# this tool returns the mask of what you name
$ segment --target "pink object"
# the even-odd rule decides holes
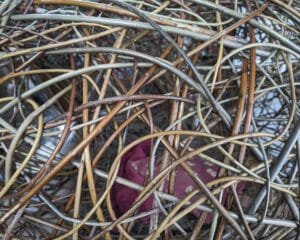
[[[150,141],[144,141],[134,147],[126,153],[124,155],[121,160],[118,176],[129,180],[140,185],[144,185],[145,177],[148,178],[148,169],[150,150]],[[139,196],[139,191],[132,189],[120,184],[116,183],[112,186],[111,195],[112,205],[117,216],[120,216],[132,207],[135,200]],[[208,162],[202,159],[199,156],[195,156],[187,161],[186,162],[198,177],[205,183],[212,181],[217,175],[219,167]],[[174,195],[177,197],[182,198],[186,196],[186,194],[197,188],[196,184],[188,174],[184,170],[180,165],[176,169],[176,173]],[[152,210],[153,196],[151,196],[145,200],[139,208],[137,212],[144,212]],[[209,214],[206,219],[206,223],[210,223],[213,217]],[[149,221],[149,217],[145,217],[141,220],[146,223]],[[159,166],[155,166],[155,173],[159,172]],[[167,191],[168,184],[166,181],[164,191]],[[196,195],[192,200],[198,199],[200,195]],[[239,187],[239,191],[241,191],[243,187]],[[227,194],[225,192],[224,201]]]

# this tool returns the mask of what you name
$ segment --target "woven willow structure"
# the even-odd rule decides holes
[[[2,0],[0,7],[0,239],[7,239],[263,239],[299,239],[300,100],[299,0],[270,1],[182,0],[164,1],[152,0],[142,1],[16,0]]]

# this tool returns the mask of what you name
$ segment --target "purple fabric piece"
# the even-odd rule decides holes
[[[144,141],[134,147],[126,153],[124,155],[121,160],[118,176],[129,180],[140,185],[145,185],[145,182],[148,178],[148,166],[150,151],[150,141]],[[139,196],[139,191],[132,189],[120,184],[116,183],[112,186],[111,194],[112,206],[117,216],[119,217],[132,207],[135,200]],[[198,177],[205,183],[212,181],[216,177],[219,170],[219,167],[204,160],[197,155],[192,158],[185,161]],[[180,165],[176,169],[176,173],[174,191],[174,196],[181,198],[185,197],[188,193],[197,188],[197,186],[190,176],[184,170]],[[152,209],[153,201],[153,194],[147,199],[146,199],[138,209],[138,212],[145,212]],[[238,184],[238,192],[241,192],[245,186],[244,183]],[[212,214],[209,214],[206,219],[205,223],[210,223],[212,219]],[[190,199],[193,201],[197,200],[201,196],[201,192]],[[223,196],[222,204],[225,202],[227,192],[225,189]],[[150,217],[141,218],[144,223],[148,223]],[[167,192],[168,186],[168,181],[166,181],[164,185],[164,191]],[[155,174],[157,174],[159,170],[159,166],[155,166]],[[199,215],[201,211],[194,211],[194,215]]]

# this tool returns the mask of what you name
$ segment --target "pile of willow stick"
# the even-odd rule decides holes
[[[0,239],[225,239],[299,239],[300,165],[300,12],[300,2],[296,0],[245,1],[209,0],[127,0],[95,1],[63,0],[2,0],[0,6]]]

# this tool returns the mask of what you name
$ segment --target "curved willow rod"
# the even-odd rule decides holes
[[[0,198],[5,194],[14,183],[19,175],[20,175],[23,169],[24,169],[38,147],[40,139],[41,139],[43,127],[43,116],[40,114],[38,117],[38,124],[37,133],[34,141],[30,150],[21,164],[16,171],[11,177],[12,157],[12,156],[17,146],[17,143],[19,139],[25,130],[27,128],[23,129],[21,127],[25,127],[27,126],[21,124],[20,129],[22,129],[22,133],[20,134],[19,135],[19,131],[17,131],[14,138],[10,144],[5,161],[5,184],[1,190],[0,193]],[[26,99],[26,103],[27,102],[32,105],[33,109],[37,110],[39,107],[37,103],[30,99]],[[14,98],[12,97],[7,97],[5,98],[0,98],[0,102],[8,101]],[[28,123],[28,121],[24,120],[25,121]]]
[[[14,137],[10,145],[5,163],[5,180],[6,184],[5,187],[1,189],[0,194],[0,198],[8,191],[10,186],[13,184],[17,177],[21,172],[22,171],[22,167],[24,168],[31,157],[30,154],[33,154],[37,146],[36,140],[35,141],[32,149],[21,165],[18,171],[14,174],[12,178],[11,177],[12,160],[13,154],[18,142],[23,135],[24,131],[26,130],[28,125],[38,116],[45,110],[54,103],[67,92],[70,90],[70,86],[64,89],[55,95],[50,99],[38,108],[36,104],[34,104],[35,108],[36,109],[25,118],[20,126],[16,132]],[[40,130],[39,128],[38,134],[36,139],[41,135]],[[39,116],[39,124],[42,119],[41,120]],[[30,101],[31,104],[34,101]],[[40,126],[38,127],[42,127],[42,125],[38,125]]]
[[[23,99],[27,98],[36,93],[58,82],[63,81],[64,81],[73,77],[99,70],[101,70],[109,68],[116,68],[129,67],[133,66],[133,63],[118,63],[114,64],[104,64],[93,66],[88,67],[72,71],[53,78],[48,80],[49,81],[44,82],[29,90],[23,93],[19,96]],[[18,99],[14,99],[8,103],[3,107],[0,110],[0,114],[2,114],[12,107],[18,103]],[[183,75],[178,72],[180,71],[175,71],[179,74],[180,74],[183,79]],[[145,66],[142,64],[136,64],[139,66]],[[165,63],[161,63],[161,64],[166,65]]]
[[[194,80],[186,74],[179,70],[170,63],[164,59],[165,60],[160,60],[159,58],[155,58],[149,55],[134,51],[125,49],[120,49],[105,47],[97,47],[93,48],[83,48],[67,49],[60,51],[52,51],[48,54],[57,54],[62,52],[67,53],[74,52],[72,53],[89,52],[102,52],[122,54],[130,56],[137,57],[150,61],[167,69],[175,74],[184,81],[193,87],[204,96],[208,97],[209,96],[208,100],[216,109],[220,113],[220,117],[227,118],[226,123],[230,118],[230,116],[218,102],[217,103],[204,83],[200,84]],[[1,114],[1,109],[0,112]]]
[[[117,28],[125,28],[123,27],[136,28],[146,30],[153,30],[153,27],[149,24],[144,22],[136,21],[132,21],[124,19],[120,19],[108,18],[110,19],[100,17],[84,16],[75,16],[63,14],[27,14],[25,15],[12,15],[10,19],[23,21],[30,20],[48,20],[78,22],[86,22],[95,24],[113,26]],[[178,27],[168,26],[161,26],[163,30],[169,33],[173,34],[177,34],[179,31],[181,35],[193,38],[193,39],[198,40],[204,41],[210,38],[211,35],[213,35],[214,31],[210,31],[210,33],[204,33],[196,27],[187,29],[182,28]],[[225,37],[224,44],[228,47],[234,48],[239,47],[246,43],[246,42],[242,40],[236,41],[229,37]],[[13,55],[16,56],[20,54],[18,53]]]
[[[0,55],[0,60],[6,59],[9,58],[16,56],[20,56],[24,54],[31,54],[34,52],[42,51],[46,51],[52,48],[55,48],[62,47],[82,42],[96,39],[119,31],[123,29],[119,27],[117,27],[115,28],[109,29],[103,32],[98,33],[93,35],[88,36],[78,39],[67,40],[67,41],[55,43],[38,47],[31,48],[27,49],[20,50],[13,52],[8,53]]]
[[[295,57],[300,58],[300,54],[295,53],[294,51],[288,48],[283,46],[270,43],[252,43],[254,44],[249,44],[240,48],[234,50],[230,53],[224,57],[223,56],[222,63],[223,63],[229,59],[231,57],[244,50],[254,48],[252,47],[262,46],[279,49],[289,53],[295,55]],[[266,143],[264,143],[264,146],[267,146],[279,140],[285,134],[288,129],[287,125],[284,130],[276,137],[270,141]],[[207,74],[205,78],[205,82],[208,82],[208,80],[212,74],[216,71],[215,67],[214,66]],[[296,102],[292,100],[292,117],[289,117],[290,124],[292,120],[294,115],[296,106]],[[292,96],[295,96],[295,88],[294,84],[291,84],[292,90]],[[290,75],[292,76],[291,81],[291,83],[294,83],[293,76],[294,75]]]
[[[9,80],[9,79],[14,78],[21,76],[24,76],[37,74],[54,73],[66,73],[72,71],[71,69],[33,69],[35,70],[30,70],[18,72],[14,72],[7,74],[0,78],[0,84],[2,84]]]
[[[150,234],[152,235],[150,239],[153,240],[154,240],[158,239],[160,235],[163,231],[167,229],[166,225],[170,225],[168,224],[179,210],[195,195],[200,191],[198,189],[190,192],[182,199],[178,202],[172,210],[166,216],[162,222],[162,224],[161,222],[156,230],[152,233]],[[177,222],[173,222],[173,224],[175,223]]]
[[[100,27],[107,30],[110,29],[110,28],[104,25],[94,23],[82,22],[74,22],[70,23],[65,23],[52,28],[50,28],[39,33],[41,35],[43,35],[57,31],[61,29],[67,28],[70,27],[83,26],[87,26]],[[29,36],[31,37],[24,38],[18,41],[19,43],[23,43],[34,40],[34,39],[39,37],[39,35],[35,35],[33,36]]]
[[[273,38],[278,40],[283,44],[290,48],[294,51],[300,54],[300,49],[299,45],[296,44],[289,40],[270,28],[264,25],[253,19],[252,19],[248,22],[252,25],[258,28],[272,36]],[[191,0],[195,3],[207,6],[208,7],[219,11],[236,18],[243,18],[245,14],[241,14],[235,11],[218,4],[205,0]]]
[[[179,208],[173,208],[172,211],[168,214],[172,215],[170,219],[169,216],[165,219],[163,224],[165,224],[166,228],[170,226],[183,217],[187,214],[191,212],[199,205],[208,199],[204,196],[202,197],[201,197],[196,201],[190,204],[183,210],[177,215],[175,215]],[[207,182],[207,186],[211,186],[215,184],[222,183],[228,181],[232,183],[226,184],[226,187],[233,183],[232,181],[240,180],[259,183],[263,185],[265,182],[258,181],[255,179],[248,177],[243,177],[236,176],[232,177],[225,177],[214,180],[208,183]],[[213,194],[216,194],[223,190],[224,186],[221,186],[216,189],[213,190]],[[186,199],[180,199],[182,200],[178,202],[178,205],[183,206],[186,204]],[[294,196],[296,196],[296,194],[292,192],[288,192]],[[266,217],[262,222],[266,221],[267,219]],[[193,190],[197,192],[196,193],[200,191],[198,190]],[[247,219],[248,221],[248,216],[245,216]],[[285,190],[283,191],[287,191],[289,190]],[[283,220],[282,223],[284,222]]]

